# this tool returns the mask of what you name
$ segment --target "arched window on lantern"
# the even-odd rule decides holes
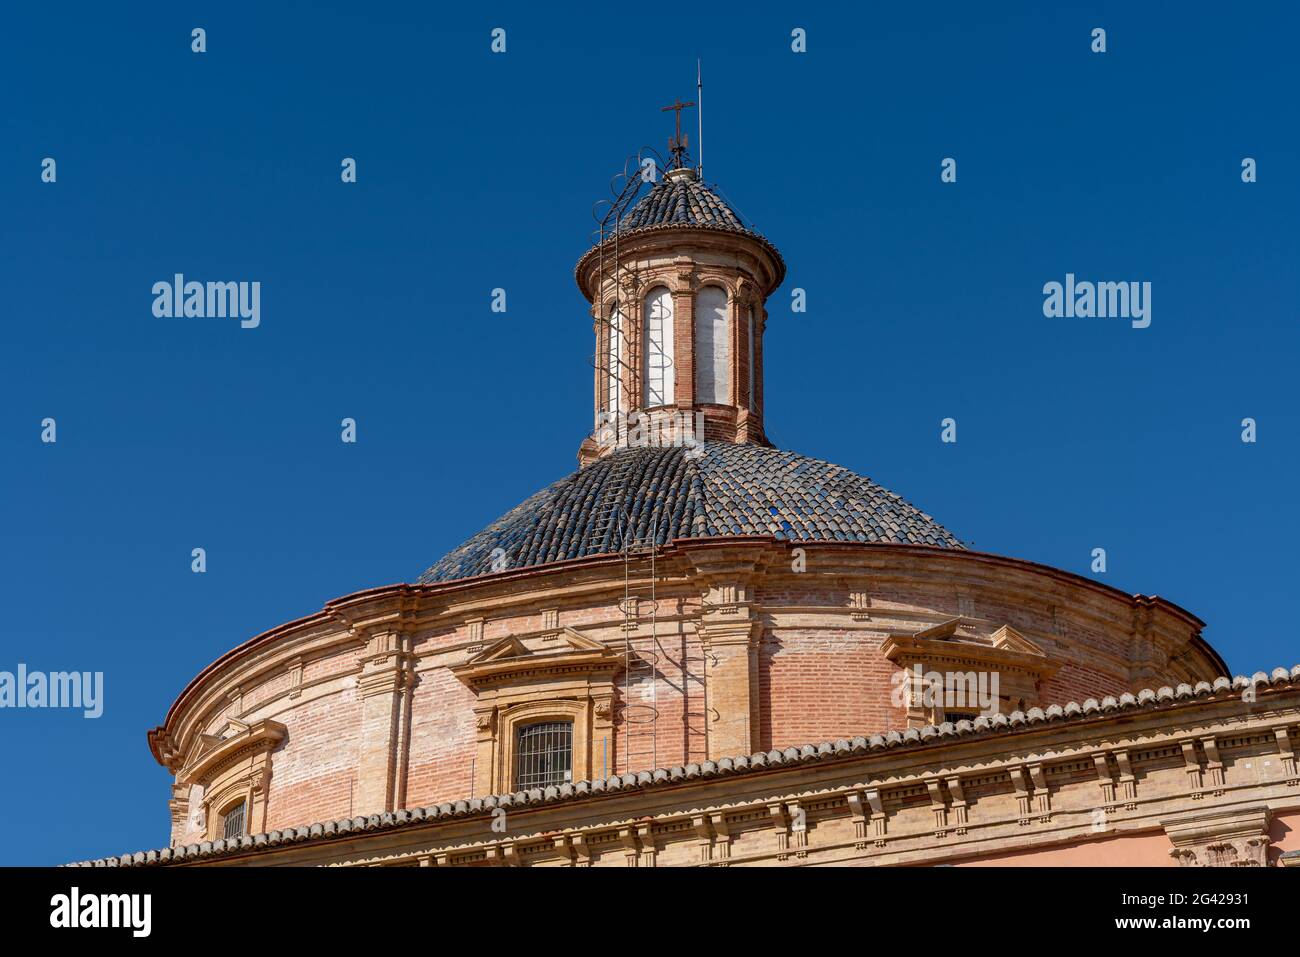
[[[727,318],[727,293],[717,286],[705,286],[698,291],[696,302],[694,348],[696,402],[725,404],[730,401],[729,337]]]
[[[674,311],[672,295],[666,287],[656,287],[645,297],[644,306],[646,341],[644,378],[645,382],[645,406],[650,407],[668,405],[674,403]]]
[[[624,318],[617,304],[610,307],[608,322],[604,326],[604,345],[605,353],[602,359],[602,366],[605,371],[605,397],[604,410],[607,415],[606,421],[597,425],[607,425],[617,430],[622,412],[623,374],[622,361],[624,329]]]

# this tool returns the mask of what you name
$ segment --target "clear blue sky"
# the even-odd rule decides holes
[[[6,310],[0,329],[0,668],[105,671],[105,714],[94,722],[69,712],[0,710],[2,863],[51,863],[166,845],[169,776],[150,757],[144,737],[195,672],[243,640],[360,588],[414,579],[428,564],[532,492],[570,471],[590,413],[590,323],[571,275],[592,227],[589,210],[627,154],[670,134],[662,104],[694,96],[695,57],[705,60],[706,175],[784,252],[791,272],[768,306],[767,423],[776,444],[851,467],[901,493],[976,547],[1088,574],[1092,548],[1108,550],[1107,584],[1175,600],[1207,620],[1206,635],[1238,673],[1296,663],[1300,649],[1284,614],[1296,591],[1297,351],[1297,15],[1292,4],[1030,3],[905,5],[591,5],[575,16],[547,7],[284,3],[9,5],[0,28],[0,267]],[[194,279],[261,281],[261,327],[243,331],[231,320],[154,318],[151,285],[179,271]],[[1043,317],[1043,284],[1070,272],[1083,279],[1151,281],[1153,324]],[[340,183],[342,157],[358,159],[359,183]],[[359,443],[339,442],[342,417],[357,418]],[[939,421],[957,419],[958,443],[940,444]],[[507,29],[507,54],[491,55],[489,31]],[[190,52],[192,27],[207,28],[208,53]],[[958,160],[957,184],[939,182],[942,158]],[[794,286],[807,289],[808,313],[789,313]],[[508,313],[489,311],[492,288],[508,290]],[[58,420],[58,444],[40,443],[44,417]],[[1239,440],[1245,416],[1258,419],[1259,443]],[[193,547],[207,549],[208,573],[190,573]],[[1090,30],[1107,29],[1107,53],[1090,53]],[[808,53],[790,52],[792,28],[807,29]],[[1245,156],[1258,160],[1258,183],[1240,181]],[[45,156],[57,159],[57,183],[39,181]]]

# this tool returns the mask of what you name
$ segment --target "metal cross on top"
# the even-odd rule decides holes
[[[680,122],[682,109],[697,105],[693,102],[683,102],[676,98],[674,104],[662,108],[660,112],[675,111],[676,134],[669,141],[669,149],[675,158],[675,168],[681,168],[683,164],[682,159],[688,144],[688,138],[682,134]]]

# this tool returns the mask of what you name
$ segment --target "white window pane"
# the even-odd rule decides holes
[[[730,400],[729,363],[729,341],[727,317],[727,299],[725,291],[717,287],[707,286],[699,291],[696,302],[695,333],[695,370],[696,402],[727,404]]]
[[[622,413],[622,369],[620,361],[622,355],[623,317],[620,310],[615,309],[610,320],[608,336],[608,353],[606,359],[608,373],[606,409],[612,416]]]
[[[673,366],[674,332],[673,299],[669,290],[661,287],[651,291],[646,297],[644,309],[647,345],[645,357],[646,407],[671,404],[674,400],[674,381],[675,375]]]

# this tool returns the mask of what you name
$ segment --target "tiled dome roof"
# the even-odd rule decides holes
[[[649,226],[672,224],[687,226],[700,226],[752,232],[730,206],[707,187],[693,177],[684,176],[674,177],[669,176],[660,181],[639,201],[622,221],[620,229],[627,230]]]
[[[519,568],[619,551],[620,514],[627,514],[633,542],[664,545],[673,539],[770,533],[779,540],[905,543],[962,549],[957,539],[927,515],[875,483],[844,468],[786,451],[746,444],[706,443],[694,458],[686,448],[646,448],[623,450],[604,458],[538,492],[430,567],[417,579],[421,583],[445,582],[492,572],[492,551],[504,551],[504,568]]]
[[[575,275],[586,296],[592,295],[585,287],[584,270],[598,251],[616,240],[687,229],[712,231],[746,237],[758,243],[772,259],[773,271],[768,280],[768,293],[780,285],[786,275],[786,266],[779,250],[720,197],[716,189],[700,182],[691,168],[680,168],[666,172],[663,178],[647,191],[618,222],[612,232],[599,234],[604,238],[585,253],[575,268]]]

